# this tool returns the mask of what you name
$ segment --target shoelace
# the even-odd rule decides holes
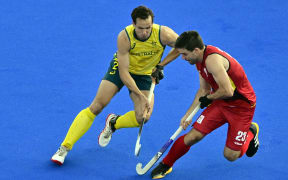
[[[104,129],[104,135],[105,133],[104,137],[107,138],[112,134],[112,130],[110,124],[110,122],[113,118],[116,118],[114,117],[113,116],[109,122],[108,121],[109,125]]]
[[[107,138],[112,134],[112,132],[111,128],[108,129],[107,127],[107,131],[105,128],[104,133],[105,133],[104,137]]]
[[[66,152],[66,150],[62,147],[60,147],[57,152],[58,154],[59,152],[59,156],[63,156]]]

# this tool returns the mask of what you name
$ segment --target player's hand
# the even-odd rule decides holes
[[[207,98],[207,95],[200,97],[199,100],[201,104],[200,105],[201,110],[202,109],[206,107],[211,104],[213,100]]]
[[[164,67],[160,65],[156,65],[156,68],[154,68],[151,76],[155,78],[156,85],[157,84],[159,84],[160,80],[162,80],[164,77],[164,71],[163,73]]]
[[[192,123],[192,119],[188,121],[185,120],[188,118],[188,115],[186,115],[182,117],[180,125],[181,125],[184,130],[186,130],[187,127]]]

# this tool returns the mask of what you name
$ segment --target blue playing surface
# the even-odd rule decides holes
[[[143,1],[122,0],[114,1],[96,0],[69,1],[45,0],[1,0],[0,5],[0,157],[0,179],[68,179],[104,179],[139,180],[150,179],[150,171],[141,177],[136,174],[135,167],[138,162],[147,163],[178,128],[180,120],[190,105],[199,86],[198,75],[195,68],[180,58],[165,67],[165,79],[155,88],[155,108],[149,123],[145,125],[142,134],[142,147],[139,158],[134,156],[134,148],[139,128],[119,130],[115,133],[110,144],[105,148],[101,148],[96,140],[104,125],[107,114],[113,112],[121,115],[134,108],[126,87],[119,93],[95,120],[93,126],[76,144],[67,157],[64,165],[59,167],[51,163],[50,159],[63,140],[75,116],[90,104],[94,97],[100,82],[116,49],[117,34],[126,26],[131,23],[130,12],[138,5],[145,4],[155,12],[155,23],[169,26],[179,34],[187,30],[197,30],[202,36],[205,43],[217,46],[234,56],[243,66],[257,96],[257,106],[254,118],[260,125],[260,149],[253,159],[244,157],[232,163],[227,161],[223,156],[227,129],[226,125],[213,132],[197,145],[193,146],[187,154],[175,163],[173,172],[165,177],[168,179],[249,180],[254,179],[276,180],[288,179],[287,162],[287,106],[287,47],[288,36],[287,15],[288,0],[273,1],[269,0],[239,1],[216,0],[196,1],[175,1],[171,0]],[[171,49],[167,47],[165,55]]]

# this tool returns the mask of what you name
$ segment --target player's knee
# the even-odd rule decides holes
[[[200,134],[196,133],[189,133],[185,135],[184,141],[186,145],[191,146],[196,143],[200,141],[204,136],[203,135],[199,133]]]
[[[92,104],[89,106],[89,107],[92,113],[96,115],[97,115],[104,109],[105,105],[101,103],[97,102]]]
[[[141,113],[135,113],[137,122],[140,124],[142,123],[143,119],[143,114]],[[145,119],[144,123],[147,123],[150,117],[146,118],[148,119]]]
[[[146,123],[150,120],[151,114],[150,112],[147,116],[147,120],[146,118],[144,123]]]
[[[238,159],[239,155],[238,153],[225,152],[224,150],[224,156],[228,161],[232,162]]]
[[[149,120],[150,119],[145,119],[144,124],[146,124]]]
[[[142,122],[143,118],[142,116],[141,118],[141,114],[136,112],[135,113],[136,119],[139,124]]]

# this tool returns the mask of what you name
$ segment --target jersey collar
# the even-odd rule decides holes
[[[142,42],[143,42],[147,41],[150,37],[152,33],[153,29],[152,29],[150,34],[148,38],[143,40],[140,40],[137,36],[136,31],[135,33],[135,28],[133,31],[134,38]]]

